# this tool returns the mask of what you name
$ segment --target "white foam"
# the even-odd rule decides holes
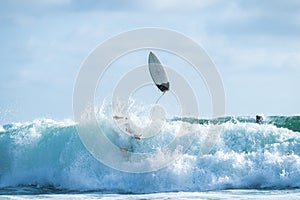
[[[0,132],[5,132],[4,128],[2,128],[4,127],[0,125]]]

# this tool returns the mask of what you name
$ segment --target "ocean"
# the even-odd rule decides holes
[[[194,132],[195,137],[188,149],[166,167],[151,172],[137,173],[123,172],[109,167],[96,160],[82,143],[75,124],[72,120],[57,121],[50,119],[40,119],[29,122],[4,124],[0,126],[0,199],[126,199],[280,199],[284,198],[293,199],[300,199],[300,116],[266,116],[261,124],[255,123],[255,118],[247,116],[235,117],[230,116],[212,120],[175,117],[167,121],[161,134],[146,140],[134,140],[131,145],[131,151],[147,152],[156,150],[165,145],[166,141],[172,139],[173,132],[182,123],[185,132]],[[128,142],[116,128],[112,118],[99,118],[99,126],[103,128],[107,137],[117,144],[126,146]],[[201,146],[211,127],[222,125],[221,133],[208,153],[201,153]]]

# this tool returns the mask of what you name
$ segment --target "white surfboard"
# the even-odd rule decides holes
[[[156,85],[163,93],[169,90],[170,88],[170,84],[167,77],[165,70],[162,65],[158,59],[154,54],[155,53],[150,52],[148,59],[148,65],[151,76]]]

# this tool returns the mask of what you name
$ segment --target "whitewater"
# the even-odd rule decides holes
[[[269,197],[281,197],[293,194],[290,198],[299,197],[300,177],[300,116],[276,116],[264,117],[264,124],[256,124],[254,117],[228,117],[211,120],[175,117],[167,121],[161,134],[147,140],[129,140],[122,138],[121,131],[115,127],[114,119],[110,116],[99,118],[99,126],[104,128],[106,134],[112,141],[121,146],[126,146],[130,141],[134,150],[142,152],[160,148],[172,137],[174,131],[182,124],[186,132],[194,132],[195,138],[190,147],[166,167],[152,172],[142,173],[132,173],[122,172],[104,165],[92,156],[82,143],[76,128],[76,124],[71,120],[57,121],[50,119],[41,119],[25,123],[16,123],[4,124],[0,126],[0,196],[8,198],[25,195],[34,198],[77,199],[85,198],[122,199],[129,198],[128,194],[136,194],[131,199],[147,198],[152,199],[161,199],[174,196],[187,199],[230,198],[242,196],[260,198],[265,195]],[[217,125],[222,127],[220,135],[213,147],[208,153],[202,154],[201,147],[211,127]]]

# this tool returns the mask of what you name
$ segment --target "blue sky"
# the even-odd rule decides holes
[[[0,50],[0,123],[7,123],[13,121],[27,121],[44,117],[57,119],[72,118],[72,98],[73,86],[81,64],[88,55],[98,44],[119,33],[133,29],[147,27],[158,27],[170,29],[180,32],[192,38],[204,48],[215,63],[222,77],[226,95],[226,111],[228,115],[254,115],[258,113],[266,115],[289,115],[300,114],[299,104],[300,100],[299,86],[300,85],[300,2],[295,0],[282,1],[278,0],[270,1],[265,0],[239,1],[204,0],[200,1],[186,0],[159,0],[145,1],[131,0],[127,1],[65,0],[3,0],[0,4],[0,26],[1,34],[0,41],[1,45]]]

